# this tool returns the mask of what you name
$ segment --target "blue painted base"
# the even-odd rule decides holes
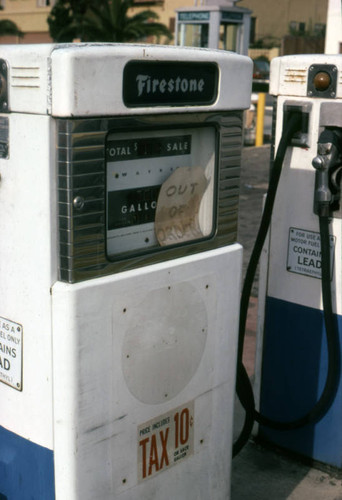
[[[273,419],[283,421],[294,420],[306,414],[314,405],[321,393],[325,383],[327,368],[327,355],[323,313],[319,310],[268,297],[267,299],[261,392],[261,413]],[[335,467],[342,468],[342,384],[341,384],[332,407],[320,422],[294,431],[275,431],[261,426],[259,433],[262,438],[291,451]],[[342,331],[342,317],[338,316],[340,334]]]
[[[55,500],[54,485],[54,471],[53,454],[52,450],[45,448],[27,440],[7,430],[0,426],[0,500]]]

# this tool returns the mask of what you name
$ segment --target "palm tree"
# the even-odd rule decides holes
[[[102,0],[99,2],[92,2],[88,0],[88,4],[83,15],[73,17],[72,22],[67,22],[70,17],[70,9],[66,16],[65,13],[64,25],[57,34],[52,35],[50,22],[50,33],[56,41],[71,41],[75,38],[79,38],[83,41],[92,42],[135,42],[143,40],[147,37],[155,36],[159,39],[161,36],[165,36],[169,41],[172,37],[172,34],[164,24],[156,22],[160,17],[153,11],[149,10],[144,10],[132,16],[128,16],[129,9],[136,6],[133,0]],[[59,8],[58,1],[55,7],[55,11]]]
[[[56,42],[71,42],[77,38],[81,38],[80,26],[88,8],[92,2],[100,2],[100,0],[58,0],[51,10],[47,20],[49,27],[50,37]]]
[[[88,41],[121,42],[133,42],[140,41],[147,37],[154,36],[158,37],[165,36],[170,40],[173,36],[165,25],[155,21],[160,18],[154,11],[148,10],[144,10],[132,16],[128,16],[128,12],[130,8],[134,7],[134,0],[114,0],[106,2],[98,7],[91,6],[86,15],[83,21],[83,32]]]

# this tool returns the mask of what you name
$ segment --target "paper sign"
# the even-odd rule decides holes
[[[202,199],[208,185],[208,181],[202,167],[179,167],[175,171],[161,186],[157,203],[155,221],[155,230],[156,236],[160,245],[164,246],[176,244],[192,240],[198,239],[204,236],[199,221],[199,210]]]
[[[20,391],[22,390],[22,341],[23,329],[21,325],[5,318],[0,317],[0,381]]]

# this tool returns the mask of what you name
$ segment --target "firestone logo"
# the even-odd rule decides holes
[[[188,78],[178,76],[174,78],[167,79],[163,78],[161,79],[153,78],[149,75],[144,74],[140,74],[136,77],[138,96],[139,97],[144,94],[174,94],[179,93],[183,94],[192,93],[202,93],[204,89],[205,83],[204,79]]]

